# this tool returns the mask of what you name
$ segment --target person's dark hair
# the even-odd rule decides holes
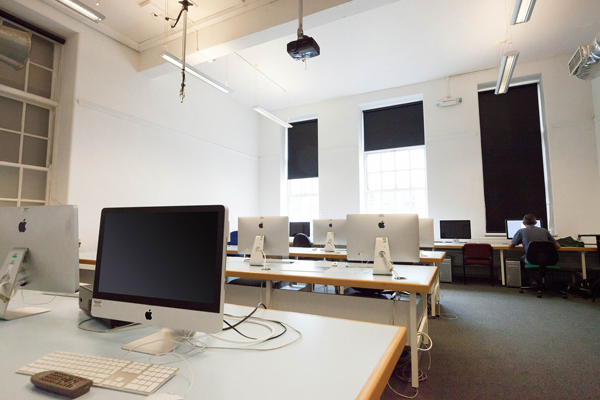
[[[536,223],[536,217],[532,214],[526,214],[523,219],[523,223],[526,225],[535,225]]]

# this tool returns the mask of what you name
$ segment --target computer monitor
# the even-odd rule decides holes
[[[95,317],[157,325],[165,328],[157,334],[123,346],[123,348],[151,354],[167,352],[176,347],[173,339],[189,332],[199,331],[213,334],[222,330],[224,307],[224,291],[228,208],[221,205],[194,206],[111,208],[103,209],[101,215],[91,314]]]
[[[13,310],[6,310],[14,288],[20,288],[30,290],[67,293],[75,293],[79,287],[78,211],[74,205],[59,206],[11,207],[0,207],[0,262],[2,266],[0,270],[0,319],[13,319],[49,311],[43,308],[29,307]]]
[[[289,241],[288,230],[289,218],[286,216],[274,216],[270,217],[238,217],[238,254],[250,254],[250,265],[259,266],[264,266],[263,252],[265,256],[274,256],[289,257]]]
[[[315,219],[313,222],[314,235],[313,236],[313,243],[327,246],[328,233],[333,232],[333,247],[329,251],[335,251],[335,245],[346,245],[347,241],[346,224],[346,219]]]
[[[310,237],[310,222],[290,222],[289,225],[289,237],[292,237],[299,233],[302,233]]]
[[[389,263],[398,262],[420,262],[418,214],[347,214],[347,260],[357,262],[374,261],[374,274],[391,275]],[[381,254],[381,250],[385,253],[385,257]],[[381,238],[388,238],[385,240],[378,240]],[[385,247],[382,250],[379,244]]]
[[[434,248],[434,222],[432,218],[419,218],[419,243],[421,248]]]
[[[522,219],[506,219],[505,222],[506,229],[507,239],[512,239],[517,231],[522,228],[525,228],[525,224],[524,224]],[[535,226],[539,227],[543,227],[542,220],[537,218]]]
[[[440,223],[440,235],[441,239],[451,239],[455,242],[457,242],[461,239],[471,239],[471,231],[470,220],[441,220]]]

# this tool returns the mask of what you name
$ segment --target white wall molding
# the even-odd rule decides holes
[[[254,160],[258,160],[258,157],[222,145],[202,138],[198,137],[173,129],[148,121],[114,110],[107,108],[85,100],[78,98],[77,103],[81,106],[108,115],[154,129],[167,133],[182,136],[199,141],[228,151]]]
[[[596,118],[588,120],[571,121],[573,122],[567,121],[563,121],[556,123],[548,124],[547,127],[550,128],[558,128],[558,129],[562,128],[577,127],[584,126],[593,125],[596,120]]]
[[[436,142],[441,141],[456,140],[465,138],[470,137],[475,137],[479,136],[479,133],[464,133],[466,134],[447,135],[443,136],[439,136],[430,138],[426,138],[426,142]]]
[[[345,148],[335,149],[319,150],[319,154],[331,154],[349,152],[353,152],[358,151],[358,147],[349,147]]]

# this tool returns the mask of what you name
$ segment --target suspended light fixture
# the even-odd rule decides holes
[[[252,107],[253,110],[266,117],[284,127],[288,128],[292,128],[294,127],[290,124],[272,114],[261,107],[257,105],[256,105]]]
[[[499,74],[495,90],[495,94],[503,94],[507,92],[512,75],[518,58],[519,52],[517,51],[512,51],[504,54],[502,58]]]
[[[105,16],[77,0],[55,0],[58,2],[68,7],[72,10],[97,23],[105,19]]]
[[[219,90],[225,93],[229,93],[233,90],[226,86],[206,75],[190,65],[186,63],[185,67],[185,71],[190,74],[200,79],[206,83]],[[165,51],[160,56],[160,57],[181,69],[182,67],[182,60],[170,53]]]
[[[510,24],[513,25],[528,22],[531,16],[532,11],[534,7],[536,0],[516,0],[514,9]]]

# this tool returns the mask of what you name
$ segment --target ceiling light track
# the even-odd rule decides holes
[[[225,93],[229,93],[233,90],[210,77],[188,64],[185,64],[185,71],[193,76],[194,76],[213,87]],[[179,68],[182,68],[182,60],[170,53],[165,51],[160,56],[160,57]]]
[[[107,18],[102,14],[89,7],[83,3],[77,0],[56,0],[56,1],[72,10],[97,23]]]
[[[528,22],[531,16],[536,0],[516,0],[513,13],[511,20],[510,25],[514,25]]]
[[[256,105],[251,108],[255,111],[273,121],[282,126],[286,128],[293,128],[293,126],[262,108],[262,107]]]

